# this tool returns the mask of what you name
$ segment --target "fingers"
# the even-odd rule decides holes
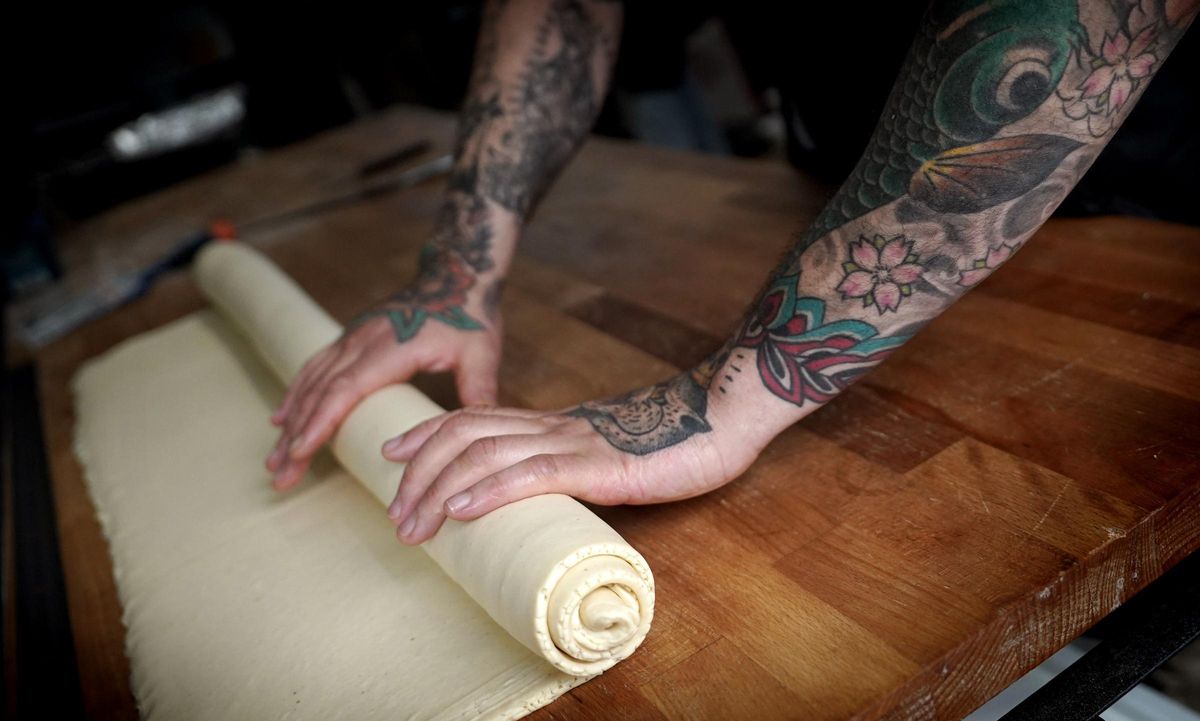
[[[484,344],[479,344],[467,350],[456,371],[456,381],[459,398],[463,405],[477,405],[494,406],[497,402],[497,383],[499,355],[495,350]]]
[[[542,419],[524,416],[471,412],[462,412],[445,416],[439,426],[422,444],[404,470],[397,493],[388,510],[388,515],[403,525],[409,518],[417,502],[435,481],[439,473],[476,441],[490,437],[544,433],[548,426]],[[478,461],[495,453],[495,448],[475,448],[472,458]]]
[[[322,394],[313,405],[308,415],[301,421],[296,430],[297,438],[291,452],[293,458],[311,456],[319,447],[330,439],[340,424],[362,398],[389,383],[407,381],[416,371],[416,361],[409,357],[406,363],[392,367],[360,362],[332,375],[325,384]]]
[[[275,425],[282,425],[295,406],[295,402],[314,374],[318,372],[328,363],[338,355],[332,346],[314,356],[303,366],[289,385],[280,404],[273,413],[270,420]]]
[[[288,431],[292,439],[289,443],[287,453],[287,465],[276,480],[285,487],[299,481],[317,450],[331,439],[343,421],[364,397],[389,383],[406,381],[417,371],[417,364],[413,356],[406,356],[397,365],[386,365],[363,360],[339,369],[335,367],[310,393],[310,399],[297,413],[299,420]]]
[[[447,498],[443,505],[448,516],[457,520],[473,520],[507,504],[533,496],[551,493],[564,493],[578,495],[585,485],[583,464],[581,458],[573,455],[557,455],[548,453],[533,456],[502,470],[485,476],[471,486]]]
[[[281,427],[280,435],[272,451],[267,458],[267,468],[273,473],[280,471],[288,456],[288,446],[291,440],[291,435],[289,431],[290,423],[298,409],[296,405],[307,397],[307,391],[315,379],[321,377],[329,367],[337,361],[338,354],[334,352],[325,352],[311,360],[295,378],[279,408],[271,418],[272,423]]]
[[[427,541],[441,528],[447,516],[466,522],[514,501],[546,493],[574,493],[583,473],[580,457],[563,453],[543,452],[524,458],[508,467],[480,476],[469,473],[462,475],[466,463],[452,471],[433,488],[421,500],[415,513],[396,531],[398,539],[411,545]],[[545,444],[545,436],[539,442]]]
[[[291,488],[301,480],[309,465],[313,452],[303,452],[304,434],[308,420],[316,410],[332,378],[342,377],[352,362],[343,354],[323,366],[310,380],[294,403],[294,409],[284,422],[282,432],[270,459],[279,459],[274,472],[273,485],[280,490]],[[346,384],[342,381],[339,386]]]
[[[447,420],[462,414],[484,414],[494,416],[525,418],[544,418],[547,414],[539,411],[511,408],[479,408],[475,407],[462,409],[439,415],[417,424],[407,431],[399,434],[384,443],[381,450],[384,457],[395,462],[408,462],[422,446]]]
[[[558,454],[570,450],[571,439],[553,434],[525,434],[521,435],[482,438],[474,442],[446,466],[418,500],[406,519],[400,523],[397,534],[404,543],[420,543],[435,535],[447,517],[447,499],[459,498],[480,481],[518,465],[527,470],[557,466],[570,456]],[[542,459],[532,463],[528,461],[532,458]]]
[[[346,417],[365,396],[389,383],[408,381],[418,370],[446,370],[454,367],[460,399],[473,406],[494,405],[497,399],[498,338],[459,338],[457,331],[434,325],[420,346],[397,345],[388,326],[381,322],[373,328],[360,327],[310,360],[289,387],[278,409],[272,415],[272,422],[281,427],[280,437],[267,459],[267,468],[274,474],[273,485],[282,490],[300,482],[316,450],[329,440]],[[420,425],[386,444],[384,455],[394,461],[408,462],[449,421],[447,416]],[[539,413],[511,410],[493,415],[500,417],[534,418]],[[455,435],[444,434],[432,447],[445,454]],[[467,438],[449,456],[440,459],[444,465],[471,441]],[[419,474],[426,489],[436,474]],[[523,432],[518,425],[510,430],[487,435],[507,435]]]
[[[443,424],[456,415],[460,415],[464,411],[456,411],[449,413],[444,413],[421,422],[407,431],[399,434],[384,443],[381,450],[383,456],[387,459],[394,462],[408,462],[416,452]]]

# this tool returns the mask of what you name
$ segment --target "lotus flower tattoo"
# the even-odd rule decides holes
[[[805,401],[825,403],[865,371],[883,360],[908,339],[908,334],[880,337],[876,328],[867,323],[852,318],[825,323],[825,303],[817,298],[799,296],[797,290],[798,276],[785,276],[777,279],[763,296],[755,313],[750,316],[739,338],[738,346],[756,350],[758,370],[765,385],[775,395],[796,405],[803,405]]]

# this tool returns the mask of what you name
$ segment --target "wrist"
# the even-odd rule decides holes
[[[736,452],[748,457],[745,462],[748,466],[777,435],[820,406],[809,403],[799,406],[783,401],[764,386],[759,374],[757,354],[731,342],[691,372],[702,383],[707,379],[707,418],[719,446],[723,449],[735,448]]]
[[[474,274],[481,276],[490,273],[506,275],[517,245],[522,225],[518,216],[479,194],[459,189],[449,191],[438,213],[430,239],[422,249],[422,268],[442,262],[446,256],[456,255],[464,261]]]

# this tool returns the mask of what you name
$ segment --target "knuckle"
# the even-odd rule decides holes
[[[354,380],[350,375],[343,373],[339,373],[331,378],[328,384],[328,389],[334,393],[346,393],[351,391],[354,386]]]
[[[448,433],[457,436],[464,436],[470,433],[471,429],[475,427],[478,417],[474,414],[462,412],[446,421],[442,428]]]
[[[500,453],[500,440],[496,437],[485,437],[476,440],[469,444],[464,455],[465,460],[474,465],[480,465],[496,459]]]
[[[529,473],[535,479],[540,481],[552,479],[560,473],[561,469],[561,464],[559,458],[552,454],[540,454],[529,458]]]
[[[398,496],[405,507],[409,507],[417,494],[418,490],[410,473],[411,465],[406,469],[398,485]]]

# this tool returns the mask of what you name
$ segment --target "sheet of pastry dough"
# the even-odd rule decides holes
[[[340,433],[334,447],[359,480],[324,456],[302,488],[283,496],[271,491],[262,461],[276,434],[266,419],[283,387],[242,335],[258,321],[239,317],[240,329],[210,310],[131,340],[87,365],[77,378],[77,450],[109,541],[125,616],[135,695],[146,718],[278,718],[417,719],[518,718],[631,653],[645,635],[653,605],[653,582],[641,558],[598,518],[569,498],[550,495],[445,531],[421,550],[399,546],[377,500],[389,500],[400,470],[377,455],[382,439],[441,410],[410,387],[393,387],[363,403]],[[222,305],[252,284],[251,309],[273,308],[271,283],[287,279],[249,250],[233,246],[208,262],[229,287],[212,291]],[[282,332],[276,348],[265,352],[276,373],[286,379],[309,352]],[[261,317],[288,328],[289,311],[277,308]],[[308,326],[308,342],[321,344],[332,329]],[[222,258],[252,272],[240,281],[223,267]]]

